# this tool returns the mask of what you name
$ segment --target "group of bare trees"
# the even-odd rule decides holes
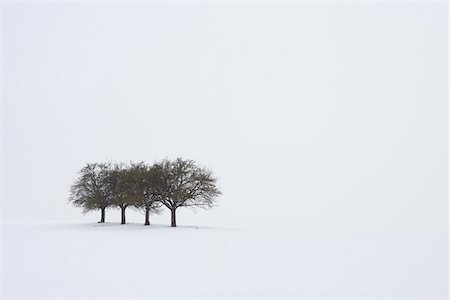
[[[176,228],[176,212],[179,207],[202,208],[209,208],[213,207],[216,199],[221,193],[216,184],[216,179],[210,170],[199,167],[194,161],[178,158],[174,160],[165,159],[152,165],[143,162],[126,164],[110,163],[88,163],[79,171],[79,176],[71,188],[70,202],[75,206],[82,207],[84,212],[101,210],[101,218],[100,223],[105,223],[105,211],[110,208],[121,208],[121,224],[126,224],[126,208],[131,207],[141,210],[145,213],[145,225],[150,225],[150,214],[160,212],[164,206],[171,211],[171,226]]]

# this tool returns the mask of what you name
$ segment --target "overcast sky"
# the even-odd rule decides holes
[[[447,3],[443,1],[432,3],[250,3],[244,4],[206,3],[149,3],[83,4],[79,3],[3,4],[3,33],[3,216],[7,218],[97,220],[97,213],[83,218],[80,211],[67,203],[69,188],[79,170],[86,162],[143,160],[151,163],[167,156],[190,158],[215,171],[223,193],[219,207],[212,211],[196,213],[180,212],[179,223],[209,223],[236,226],[262,225],[354,230],[400,230],[447,236]]]

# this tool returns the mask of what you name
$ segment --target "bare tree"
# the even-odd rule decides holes
[[[133,172],[132,168],[123,164],[115,164],[113,168],[109,171],[109,179],[112,183],[113,188],[112,199],[112,205],[117,207],[121,209],[121,224],[126,224],[126,209],[130,206],[137,206],[140,204],[137,190],[135,190],[136,186]]]
[[[221,194],[220,190],[216,187],[216,179],[210,170],[197,166],[193,160],[185,160],[180,157],[172,161],[165,159],[160,163],[155,165],[156,168],[160,168],[162,172],[161,195],[161,203],[171,211],[171,226],[176,228],[176,210],[180,207],[201,208],[209,208],[213,207],[216,199]]]
[[[154,166],[148,166],[143,162],[138,163],[131,163],[129,170],[129,175],[130,177],[128,183],[130,192],[136,201],[134,205],[137,209],[142,209],[145,214],[145,221],[144,225],[150,225],[150,213],[159,213],[161,206],[161,198],[160,189],[162,177],[161,169]]]
[[[112,195],[113,191],[113,185],[109,178],[109,174],[111,167],[111,163],[89,163],[79,171],[79,176],[71,187],[69,201],[73,203],[74,206],[83,208],[83,213],[95,210],[101,210],[101,218],[99,223],[105,223],[105,211],[107,207],[111,206]]]

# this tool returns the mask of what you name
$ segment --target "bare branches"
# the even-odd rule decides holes
[[[80,170],[79,177],[72,186],[70,200],[74,206],[82,207],[85,212],[102,209],[102,220],[104,220],[104,210],[108,207],[119,207],[122,211],[122,224],[125,224],[125,210],[128,206],[132,206],[145,212],[146,218],[145,225],[149,224],[149,213],[159,213],[162,206],[167,207],[171,212],[172,226],[176,226],[176,209],[180,207],[199,208],[207,209],[213,207],[217,197],[222,194],[216,185],[217,180],[210,170],[200,167],[192,160],[185,160],[181,158],[173,160],[165,159],[150,166],[143,162],[125,164],[97,163],[88,164]]]
[[[157,167],[162,169],[162,174],[163,178],[161,188],[161,201],[164,206],[171,210],[172,216],[172,226],[176,226],[175,215],[177,208],[181,207],[202,208],[206,209],[214,206],[216,199],[221,193],[216,185],[217,179],[213,176],[211,171],[197,166],[195,162],[191,160],[185,160],[178,158],[173,161],[165,159]]]
[[[109,179],[109,175],[111,168],[111,164],[107,163],[91,163],[93,164],[88,164],[80,170],[79,177],[72,186],[69,200],[77,207],[82,207],[84,213],[94,210],[100,210],[104,211],[110,204],[113,191],[113,188]]]

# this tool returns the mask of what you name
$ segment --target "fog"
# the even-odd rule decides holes
[[[446,291],[448,214],[447,197],[448,108],[447,103],[447,3],[221,3],[16,3],[2,4],[3,59],[2,158],[2,202],[4,219],[53,221],[95,222],[100,213],[84,215],[68,203],[69,189],[81,167],[87,162],[116,161],[145,161],[151,163],[166,157],[190,158],[214,171],[223,194],[214,210],[180,211],[178,223],[188,225],[217,226],[223,228],[265,228],[298,230],[312,234],[319,232],[365,235],[391,233],[412,237],[411,248],[423,244],[432,245],[423,252],[433,258],[430,269],[436,279],[423,294],[442,296]],[[129,221],[143,222],[143,214],[129,210]],[[169,224],[169,214],[153,217],[160,224]],[[108,212],[106,221],[119,222],[118,212]]]

